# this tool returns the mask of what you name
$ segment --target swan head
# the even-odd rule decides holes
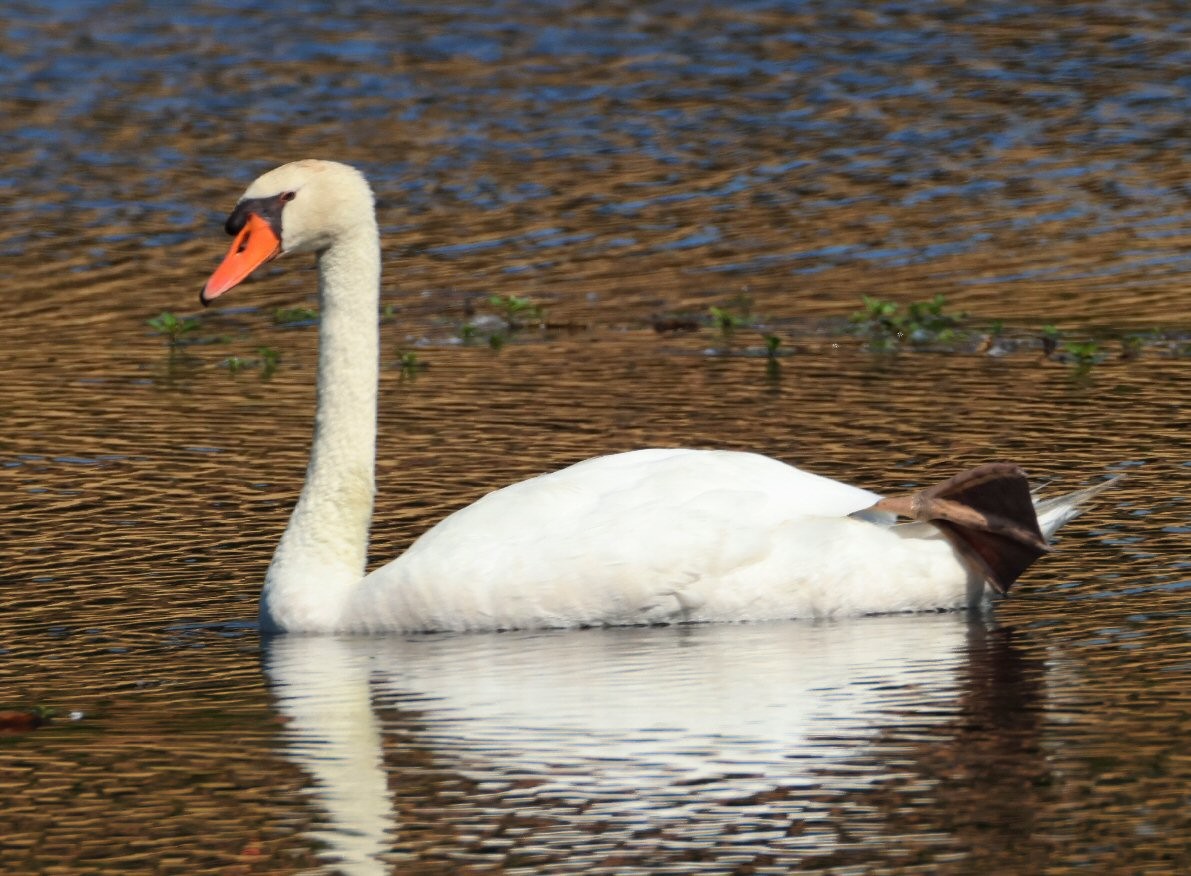
[[[375,235],[375,219],[373,194],[364,176],[353,167],[332,161],[308,159],[283,165],[260,176],[249,186],[226,221],[225,228],[234,239],[227,254],[200,293],[200,302],[206,305],[247,278],[258,267],[284,253],[323,253],[341,239],[367,225]]]

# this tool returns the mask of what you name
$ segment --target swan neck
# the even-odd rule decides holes
[[[276,607],[287,602],[295,609],[321,616],[320,625],[333,621],[335,606],[346,600],[348,587],[363,578],[366,566],[368,531],[373,507],[379,343],[378,310],[380,267],[379,243],[375,223],[346,239],[342,239],[318,255],[320,316],[316,415],[313,440],[304,486],[266,577],[266,602]],[[310,626],[309,622],[273,618],[267,626]],[[278,588],[288,592],[282,600]]]

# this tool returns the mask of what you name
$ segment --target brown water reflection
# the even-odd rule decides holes
[[[382,663],[369,691],[397,833],[384,858],[402,872],[549,871],[600,865],[613,872],[784,872],[794,865],[830,872],[1178,871],[1187,867],[1188,758],[1189,376],[1186,23],[1180,4],[1003,4],[459,5],[450,10],[308,3],[285,20],[253,5],[14,4],[0,32],[0,125],[4,320],[0,322],[0,708],[52,705],[62,717],[32,734],[0,737],[0,870],[7,872],[301,872],[348,836],[295,750],[319,738],[296,728],[252,626],[259,581],[303,474],[313,398],[314,328],[276,324],[274,308],[312,305],[312,274],[295,264],[242,289],[172,352],[144,323],[163,310],[197,316],[197,288],[224,248],[220,222],[249,177],[274,162],[315,153],[361,164],[380,191],[387,260],[376,558],[390,557],[441,516],[497,485],[594,454],[655,444],[753,448],[880,491],[927,482],[989,457],[1013,457],[1056,492],[1123,470],[1129,477],[1064,536],[987,625],[954,618],[871,620],[813,630],[820,642],[944,624],[950,643],[917,659],[889,657],[904,680],[883,691],[867,675],[834,687],[840,698],[872,693],[871,708],[819,720],[815,744],[848,757],[761,758],[764,768],[692,790],[663,771],[652,795],[605,787],[537,798],[477,779],[463,732],[431,707],[435,678]],[[979,330],[1003,319],[1010,352],[986,356],[975,337],[949,347],[876,354],[840,330],[865,294],[909,302],[941,293]],[[457,339],[468,308],[490,294],[535,296],[558,328],[520,331],[501,351]],[[1039,332],[1050,322],[1073,338],[1095,337],[1111,355],[1085,373],[1040,357]],[[480,766],[505,780],[515,765],[533,788],[553,771],[517,763],[528,736],[493,731]],[[721,639],[775,678],[770,630],[691,631],[695,644]],[[594,806],[655,817],[682,794],[691,808],[655,829],[585,816]],[[707,323],[709,305],[732,307],[751,299],[750,323],[726,340]],[[695,314],[704,326],[694,333],[656,334],[654,315]],[[490,647],[547,658],[555,640],[492,638]],[[656,629],[625,634],[655,656],[684,633]],[[692,670],[670,692],[689,704],[708,695]],[[777,334],[784,354],[774,375],[763,357],[763,333]],[[1145,331],[1139,359],[1118,358],[1120,337]],[[411,349],[428,368],[409,380],[396,363]],[[431,638],[373,648],[467,648]],[[275,374],[251,364],[265,347],[281,353]]]

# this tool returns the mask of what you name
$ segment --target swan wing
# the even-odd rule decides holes
[[[486,629],[714,620],[749,620],[846,612],[850,601],[871,606],[872,594],[858,593],[848,580],[879,581],[883,564],[898,561],[905,541],[899,530],[847,517],[876,503],[879,495],[803,471],[758,454],[723,451],[645,450],[596,458],[495,491],[447,518],[422,536],[403,556],[371,573],[352,596],[342,627],[358,631],[405,629]],[[954,580],[957,567],[944,541],[935,549],[915,550],[914,563],[939,561]],[[898,602],[888,610],[917,608]]]

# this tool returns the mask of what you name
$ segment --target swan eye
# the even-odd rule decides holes
[[[288,191],[280,194],[280,200],[284,202],[288,202],[293,200],[296,196],[296,192],[292,191]]]

